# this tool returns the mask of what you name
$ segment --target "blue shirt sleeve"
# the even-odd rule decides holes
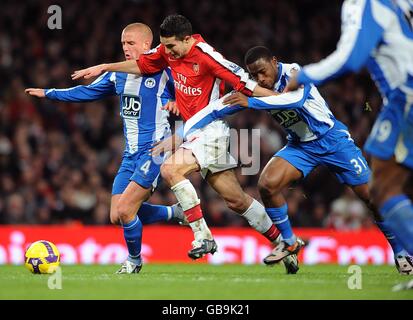
[[[301,108],[308,96],[312,85],[308,84],[296,91],[284,93],[275,96],[259,97],[248,97],[248,106],[253,109],[264,110],[281,110],[294,109]]]
[[[168,68],[163,72],[166,72],[168,77],[168,80],[165,86],[165,88],[161,96],[162,105],[165,105],[168,101],[173,100],[175,100],[175,94],[174,81],[169,68]]]
[[[45,89],[45,93],[46,97],[53,100],[73,102],[85,102],[97,100],[107,96],[116,94],[115,81],[116,73],[104,73],[92,83],[86,86],[78,86],[70,88],[62,89]]]
[[[304,67],[297,77],[298,84],[314,83],[316,85],[320,84],[328,80],[339,76],[346,72],[359,70],[367,61],[372,51],[382,39],[383,29],[372,14],[372,1],[378,0],[348,0],[343,3],[341,21],[342,19],[342,30],[340,39],[337,45],[337,49],[331,55],[317,63],[311,64]]]
[[[224,105],[223,101],[228,95],[228,94],[219,99],[211,102],[204,108],[199,111],[187,121],[184,126],[176,133],[185,139],[187,135],[196,130],[204,127],[210,123],[216,120],[221,119],[238,112],[247,109],[240,106],[234,106]]]

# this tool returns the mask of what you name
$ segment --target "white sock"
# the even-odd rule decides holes
[[[264,207],[261,203],[254,199],[250,206],[245,212],[241,214],[248,221],[249,225],[262,234],[263,234],[269,230],[273,224],[273,223],[267,214]]]
[[[202,218],[189,224],[191,227],[194,234],[194,238],[198,241],[202,241],[203,239],[207,239],[211,240],[213,239],[212,234],[205,221],[204,218]]]
[[[184,211],[186,211],[194,207],[199,204],[200,204],[200,200],[195,189],[191,183],[188,179],[185,179],[172,186],[171,189],[175,195],[183,210]]]
[[[200,199],[199,199],[195,189],[189,180],[185,178],[185,180],[179,182],[173,186],[171,188],[180,204],[184,212],[195,207],[200,204]],[[203,217],[197,220],[190,223],[189,224],[194,234],[195,240],[212,239],[212,235]]]

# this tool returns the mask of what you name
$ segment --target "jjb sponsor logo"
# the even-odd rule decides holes
[[[141,97],[137,96],[123,95],[122,98],[122,116],[126,118],[134,118],[138,119],[140,118],[141,108]]]
[[[292,110],[283,111],[273,110],[275,111],[271,111],[271,114],[279,124],[287,128],[301,121],[301,119],[296,111]]]

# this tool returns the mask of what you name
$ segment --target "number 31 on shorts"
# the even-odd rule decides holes
[[[356,160],[356,158],[351,159],[350,162],[354,167],[356,169],[356,173],[359,174],[361,174],[364,168],[365,171],[368,168],[364,161],[359,156]]]

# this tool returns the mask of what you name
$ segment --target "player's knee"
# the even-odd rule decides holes
[[[171,164],[167,164],[165,163],[161,166],[160,170],[162,178],[168,182],[172,180],[173,180],[176,175],[177,172],[175,166]]]
[[[273,179],[270,179],[264,176],[259,177],[258,185],[258,189],[261,196],[262,197],[267,197],[279,192],[279,183]]]
[[[165,163],[161,166],[160,170],[162,178],[171,186],[173,186],[176,182],[176,180],[181,180],[183,176],[184,177],[185,177],[188,171],[187,167],[186,167],[182,165],[177,165]]]
[[[403,189],[406,179],[406,175],[405,170],[400,167],[400,166],[382,161],[374,160],[372,166],[373,168],[372,177],[369,185],[370,197],[375,205],[379,207],[386,201],[391,197],[398,194],[403,193]]]
[[[117,211],[118,217],[118,221],[126,222],[132,219],[134,214],[134,212],[132,212],[127,204],[122,202],[119,202],[116,209]]]

